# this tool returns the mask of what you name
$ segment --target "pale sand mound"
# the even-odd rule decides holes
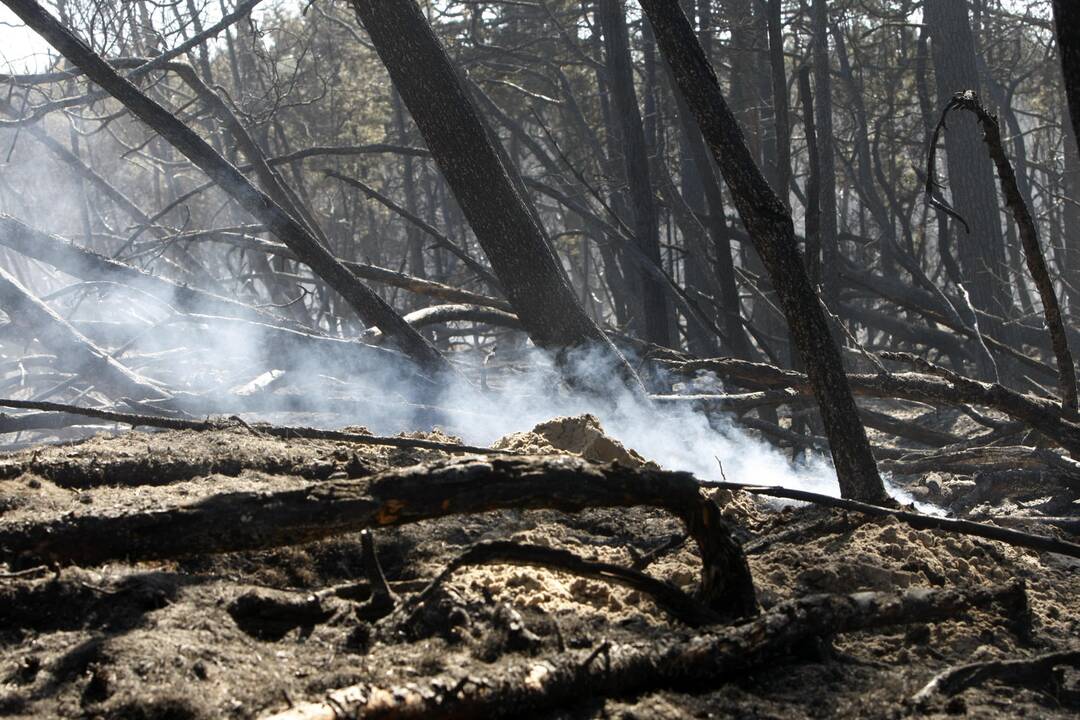
[[[495,449],[509,450],[537,454],[573,453],[591,461],[600,462],[617,462],[630,467],[655,466],[639,454],[606,434],[597,417],[589,413],[573,417],[559,417],[535,426],[532,431],[512,434],[502,437],[491,446]]]

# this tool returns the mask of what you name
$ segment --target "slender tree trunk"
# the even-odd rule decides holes
[[[970,292],[974,306],[1000,319],[1013,317],[1012,302],[1006,285],[1002,280],[1008,273],[999,205],[992,164],[980,142],[981,134],[973,115],[956,116],[945,135],[949,187],[953,207],[969,222],[970,234],[956,223],[951,224],[962,277]],[[938,108],[944,108],[955,93],[973,89],[978,94],[980,86],[976,62],[976,52],[968,14],[968,2],[956,0],[926,0],[924,14],[930,33],[932,55],[937,84]],[[990,334],[1009,345],[1009,335],[998,321],[990,324]]]
[[[634,85],[633,72],[624,8],[622,0],[600,0],[598,10],[603,30],[606,60],[611,95],[620,126],[625,175],[630,195],[634,234],[638,244],[649,260],[659,265],[661,260],[657,210],[650,178],[647,143]],[[654,277],[642,268],[638,272],[642,296],[640,300],[643,335],[648,341],[666,347],[671,343],[668,306],[664,289]]]
[[[641,5],[652,23],[660,46],[735,199],[737,209],[773,281],[794,340],[800,350],[821,411],[843,496],[873,502],[885,501],[886,495],[863,427],[859,419],[838,348],[832,338],[826,316],[809,281],[797,245],[791,215],[767,183],[753,159],[735,119],[724,98],[717,78],[679,5],[664,0],[641,0]]]
[[[815,124],[818,142],[820,224],[818,238],[821,250],[822,266],[821,285],[823,299],[829,307],[834,307],[839,289],[840,254],[838,241],[837,196],[832,105],[831,66],[828,37],[828,9],[826,0],[813,0],[813,27],[812,50],[815,89]]]
[[[423,241],[419,229],[409,222],[406,226],[407,252],[409,271],[415,277],[426,278],[423,251]],[[403,189],[406,210],[415,215],[419,215],[414,173],[414,164],[412,156],[404,155],[402,159]],[[404,105],[398,92],[394,89],[392,96],[395,132],[399,143],[408,146],[408,136]],[[422,300],[415,304],[414,310],[427,304]]]
[[[352,5],[374,45],[499,278],[519,319],[537,346],[555,352],[563,361],[571,351],[592,351],[602,367],[600,377],[616,373],[635,393],[644,391],[635,372],[583,310],[573,292],[526,195],[517,189],[523,185],[515,167],[509,166],[454,65],[439,42],[415,0],[352,0]],[[595,377],[570,377],[583,387],[591,387]]]
[[[774,189],[786,206],[790,206],[788,199],[792,175],[790,113],[782,28],[782,0],[768,0],[767,9],[767,19],[775,133],[776,157],[776,173]]]

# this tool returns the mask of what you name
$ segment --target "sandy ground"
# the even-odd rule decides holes
[[[450,670],[488,676],[514,666],[525,656],[552,656],[564,649],[592,649],[607,641],[646,641],[694,634],[636,591],[541,569],[491,565],[459,571],[407,632],[388,632],[359,618],[355,609],[368,595],[357,535],[299,547],[143,564],[118,563],[0,579],[0,715],[13,717],[162,718],[260,717],[357,681],[402,684]],[[1030,637],[1001,617],[977,612],[938,624],[919,624],[827,638],[753,674],[714,687],[658,692],[621,700],[586,699],[548,717],[647,718],[734,717],[897,717],[916,713],[906,700],[937,672],[958,663],[1025,656],[1074,646],[1080,636],[1080,573],[1076,562],[994,543],[809,507],[777,507],[744,495],[721,492],[716,497],[747,550],[761,606],[813,593],[928,587],[1024,580],[1033,616]],[[173,506],[228,491],[291,488],[437,459],[439,452],[349,446],[343,443],[272,439],[240,428],[210,432],[132,433],[16,452],[0,457],[0,522]],[[467,546],[481,540],[510,539],[570,549],[585,557],[626,564],[680,532],[679,522],[660,511],[594,510],[572,516],[551,512],[503,512],[443,519],[375,533],[386,577],[402,596],[419,589]],[[1080,687],[1077,672],[1067,669],[1034,689],[987,683],[926,709],[926,714],[980,717],[1076,717]],[[588,417],[553,422],[499,441],[502,447],[534,453],[579,452],[592,459],[640,464],[647,460],[604,434]],[[921,498],[1005,512],[1052,501],[1056,515],[1078,505],[1059,488],[1030,486],[973,498],[970,477],[899,478]],[[694,550],[686,545],[652,563],[648,572],[692,592],[701,566]],[[269,605],[293,608],[284,621],[259,610]]]

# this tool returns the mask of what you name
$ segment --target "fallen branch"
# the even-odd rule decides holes
[[[122,396],[130,396],[140,399],[168,399],[171,395],[154,382],[132,371],[95,345],[22,285],[4,269],[0,267],[0,306],[15,326],[28,338],[34,338],[56,355],[64,369],[80,375],[80,379]]]
[[[136,268],[83,248],[71,241],[33,228],[10,216],[0,215],[0,243],[23,255],[46,263],[77,279],[112,281],[135,288],[186,311],[225,315],[266,322],[287,322],[268,313],[240,302],[152,275]]]
[[[893,517],[917,529],[934,529],[996,540],[1010,545],[1080,558],[1080,544],[1070,542],[1051,537],[1026,533],[971,521],[939,517],[838,498],[811,492],[775,486],[768,487],[750,484],[714,481],[702,481],[702,487],[744,491],[755,494],[801,501],[857,512],[877,517]]]
[[[724,618],[743,617],[757,611],[751,575],[740,547],[731,537],[718,505],[704,497],[693,475],[610,464],[600,465],[569,457],[511,457],[436,463],[382,472],[364,480],[328,481],[297,490],[221,494],[190,504],[116,514],[71,514],[48,521],[16,522],[0,525],[0,562],[46,560],[63,564],[97,564],[112,559],[147,560],[293,545],[366,529],[401,525],[435,518],[505,509],[551,509],[575,513],[588,508],[646,506],[666,510],[683,520],[702,557],[702,597],[706,604]]]
[[[978,662],[954,667],[936,675],[910,699],[916,706],[924,706],[939,696],[947,698],[990,680],[997,680],[1011,685],[1044,684],[1050,679],[1054,667],[1066,665],[1080,668],[1080,650],[1073,650],[1048,653],[1025,659]]]
[[[356,444],[437,450],[446,452],[494,455],[505,455],[507,451],[460,444],[439,442],[415,438],[377,436],[321,429],[257,424],[252,428],[263,434],[284,439],[313,439],[346,442]],[[175,430],[213,431],[235,426],[238,420],[194,420],[129,413],[93,408],[87,408],[51,402],[8,399],[0,399],[0,407],[6,407],[64,413],[75,416],[83,416],[140,427],[150,427]]]
[[[1080,455],[1080,425],[1064,417],[1060,403],[1047,399],[1019,393],[996,383],[986,383],[950,373],[945,377],[920,373],[891,373],[887,374],[850,374],[847,379],[855,396],[900,399],[958,406],[970,404],[992,408],[1024,422],[1053,440],[1074,456]],[[774,390],[785,389],[799,397],[807,399],[812,397],[812,388],[805,374],[761,363],[756,363],[730,358],[718,358],[683,362],[669,362],[668,366],[685,376],[709,370],[725,380]],[[709,395],[684,396],[682,402],[708,403]]]
[[[269,720],[336,720],[340,718],[519,717],[593,698],[621,697],[669,687],[708,687],[775,662],[811,638],[911,623],[941,621],[974,610],[986,610],[997,605],[1005,617],[1027,607],[1023,586],[1015,584],[1005,586],[939,590],[915,589],[902,594],[867,592],[850,595],[818,595],[786,603],[747,623],[688,639],[664,640],[656,644],[638,645],[610,643],[602,647],[603,661],[590,652],[565,653],[553,659],[530,661],[520,669],[488,676],[441,677],[424,683],[390,687],[362,683],[329,693],[326,701],[299,704],[272,716]]]

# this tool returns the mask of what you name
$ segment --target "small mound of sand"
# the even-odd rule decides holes
[[[495,449],[508,450],[533,454],[551,454],[572,453],[591,461],[602,462],[617,462],[630,467],[655,466],[636,452],[606,434],[598,418],[589,413],[573,417],[560,417],[537,425],[529,432],[515,433],[502,437],[491,446]]]

